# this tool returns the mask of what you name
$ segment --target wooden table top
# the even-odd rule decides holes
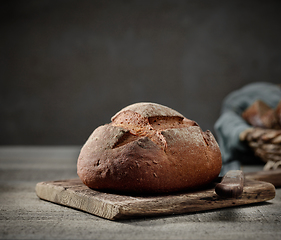
[[[87,213],[38,199],[34,189],[38,182],[77,178],[76,169],[76,163],[80,148],[79,146],[37,147],[30,146],[26,147],[2,146],[0,150],[0,239],[132,239],[251,239],[281,239],[281,190],[277,187],[275,198],[267,202],[228,208],[186,214],[141,218],[118,221],[112,221]],[[243,166],[245,172],[262,170],[262,166]]]

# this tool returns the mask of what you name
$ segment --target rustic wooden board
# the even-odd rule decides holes
[[[39,198],[55,203],[81,210],[107,219],[114,220],[144,216],[150,216],[176,214],[188,213],[236,206],[266,201],[275,198],[275,187],[271,183],[249,180],[245,181],[244,191],[241,197],[237,199],[224,199],[219,197],[214,190],[215,185],[206,189],[194,192],[179,193],[170,195],[146,196],[131,196],[100,192],[90,189],[81,182],[80,179],[71,179],[69,180],[42,182],[36,185],[36,192]]]
[[[254,180],[263,181],[271,183],[276,187],[281,187],[281,169],[280,168],[273,170],[263,171],[253,172],[245,173],[245,177],[248,179]]]

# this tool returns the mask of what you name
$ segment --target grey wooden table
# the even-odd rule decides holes
[[[281,239],[281,189],[276,189],[276,197],[268,202],[238,207],[188,214],[149,218],[134,219],[123,221],[111,221],[80,211],[41,200],[36,196],[35,187],[37,182],[76,178],[76,162],[80,147],[74,146],[66,147],[0,147],[0,239],[131,239],[234,239]],[[261,166],[243,167],[244,172],[261,170]]]

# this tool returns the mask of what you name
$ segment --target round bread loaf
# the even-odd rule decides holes
[[[78,175],[84,184],[93,189],[107,191],[111,191],[127,193],[165,193],[198,188],[208,184],[214,180],[220,173],[222,163],[220,149],[215,139],[210,131],[203,132],[196,122],[188,119],[176,111],[165,106],[153,103],[137,103],[124,108],[111,118],[111,123],[98,127],[90,136],[82,148],[78,158],[77,169]]]

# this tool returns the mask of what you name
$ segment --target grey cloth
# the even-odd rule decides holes
[[[247,145],[239,140],[239,134],[246,129],[251,127],[241,116],[242,112],[257,100],[260,100],[264,102],[272,108],[276,107],[281,99],[281,90],[279,86],[275,84],[262,82],[248,84],[242,88],[231,93],[225,98],[222,105],[221,114],[214,127],[217,139],[222,155],[223,166],[220,175],[223,176],[227,171],[240,169],[241,163],[248,164],[261,162],[261,160],[257,159]]]

